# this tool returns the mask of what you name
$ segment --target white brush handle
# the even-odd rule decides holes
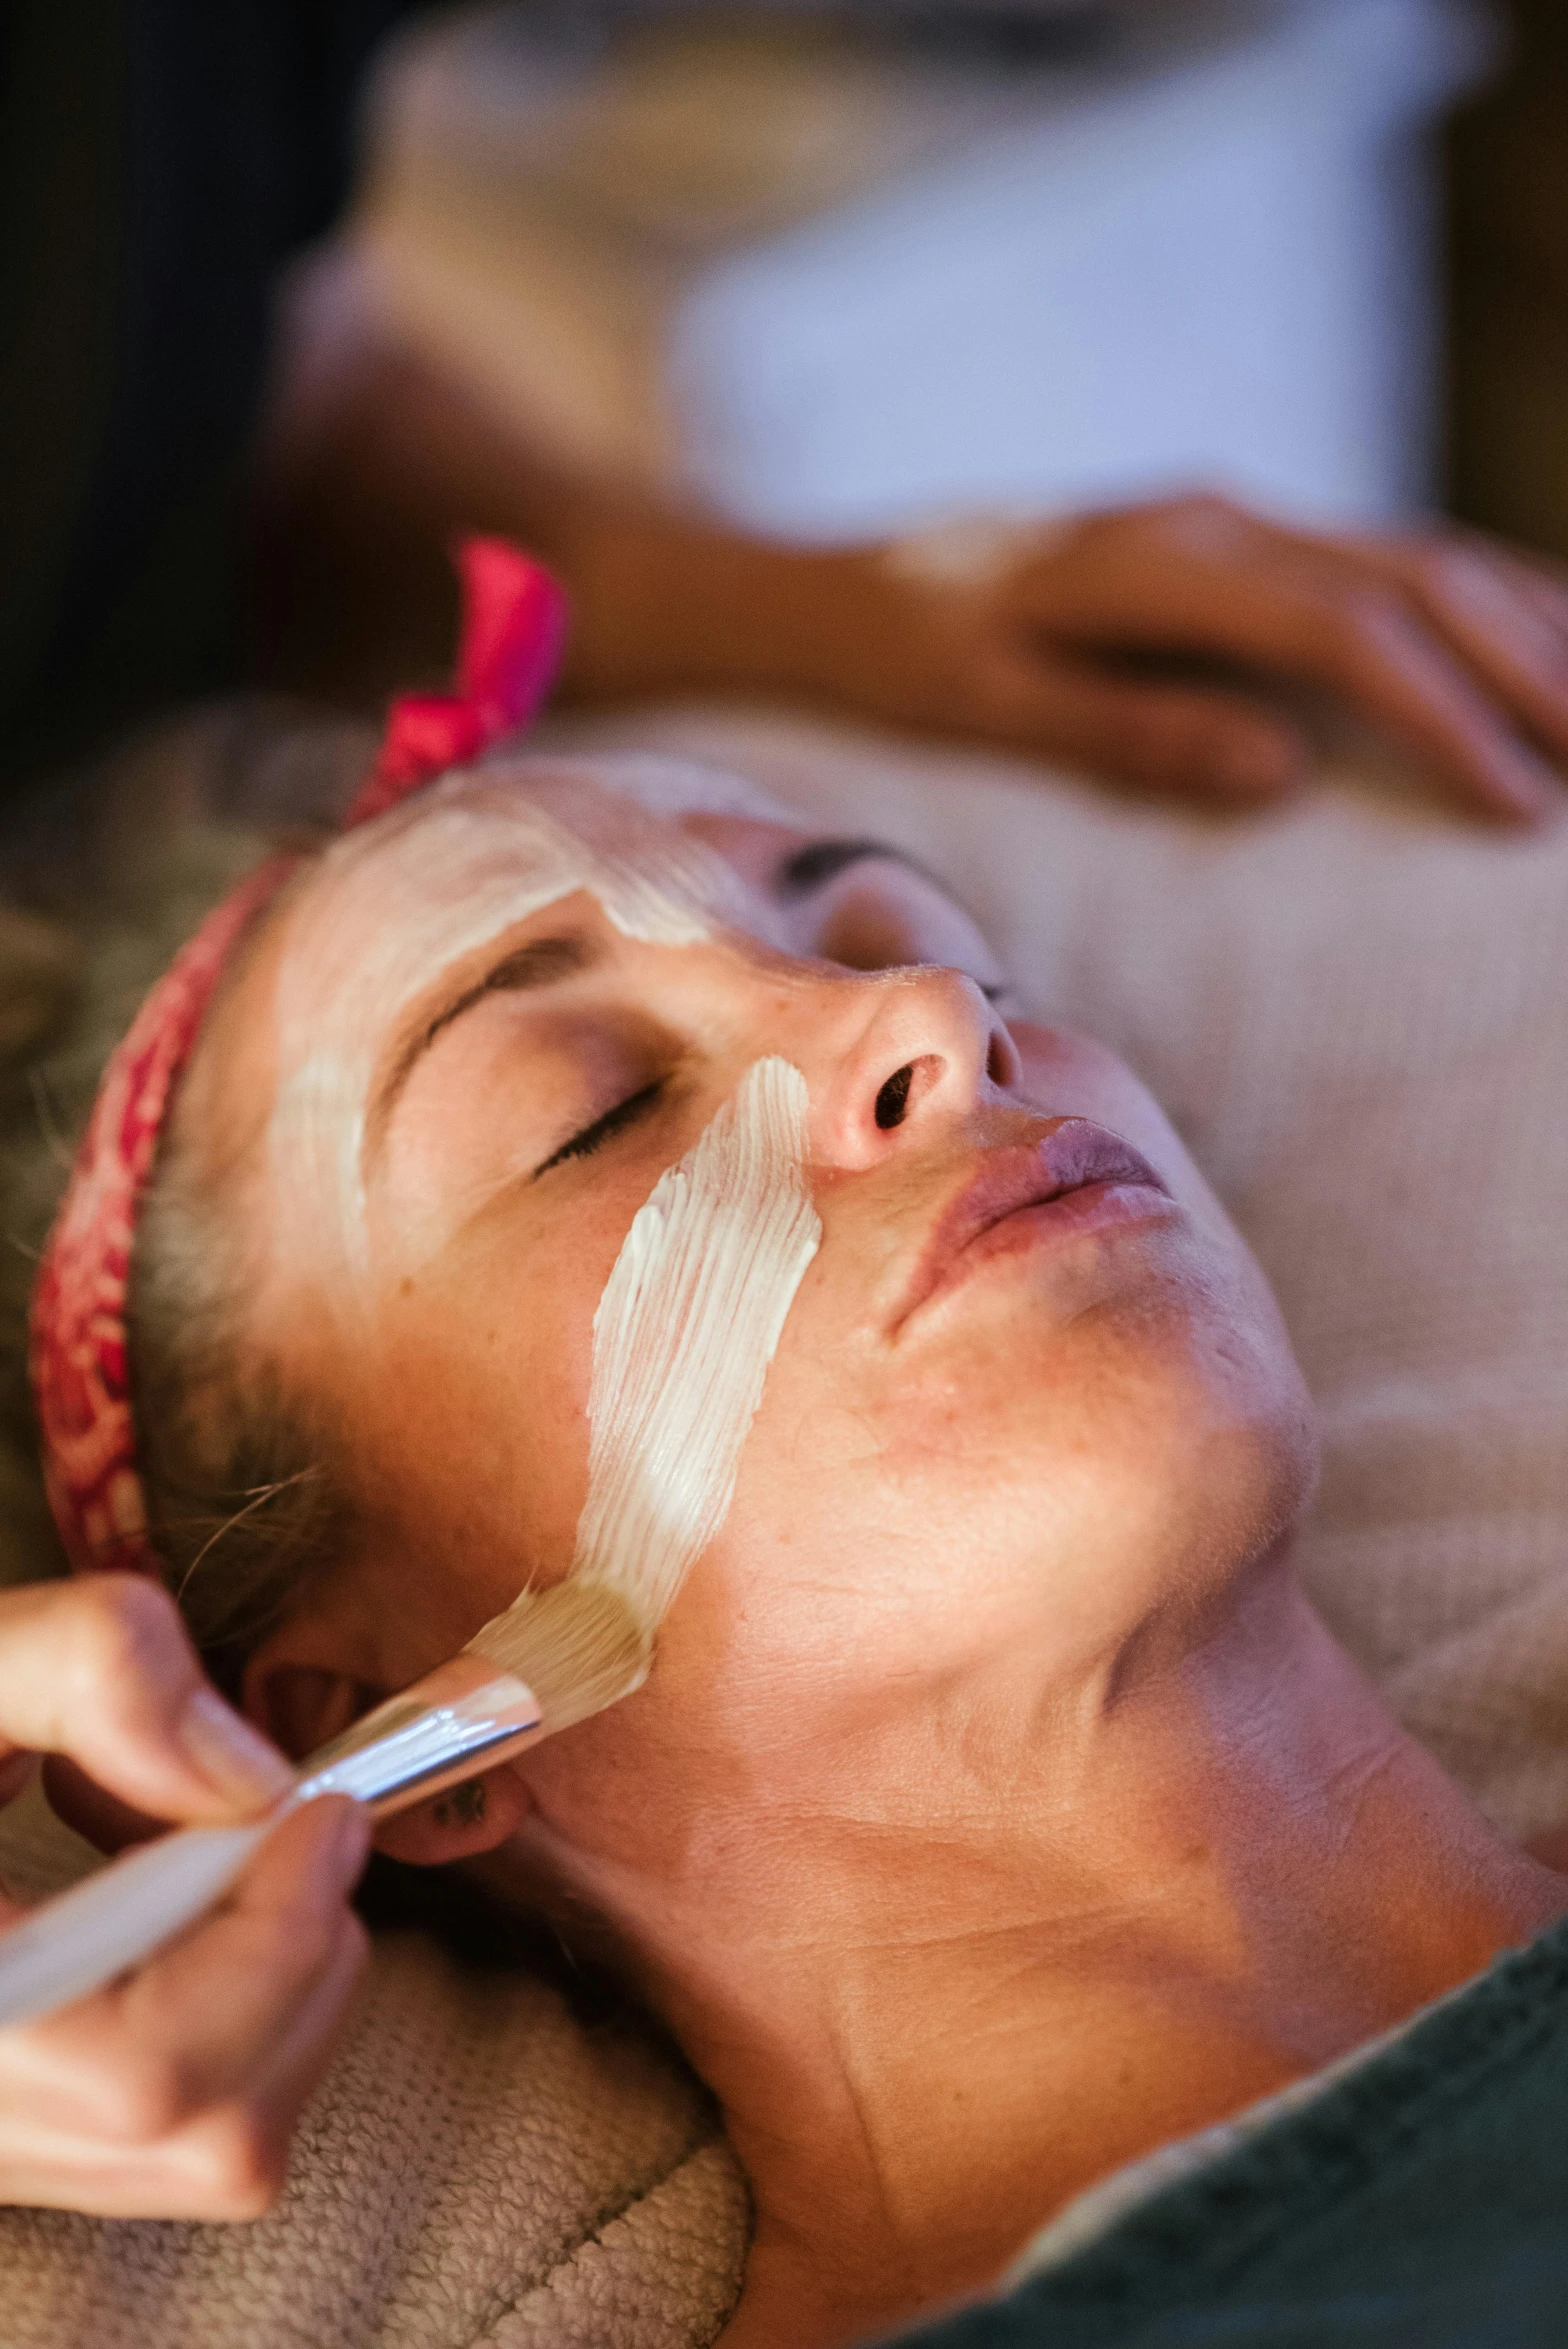
[[[29,2021],[98,1989],[199,1917],[229,1890],[267,1834],[301,1804],[329,1795],[348,1795],[380,1819],[513,1756],[542,1733],[542,1707],[526,1684],[484,1659],[462,1655],[400,1697],[389,1701],[303,1763],[293,1791],[261,1820],[237,1827],[183,1829],[142,1845],[0,1934],[0,2027]]]
[[[183,1829],[139,1848],[44,1905],[23,1922],[0,1935],[0,2026],[22,2023],[88,1994],[141,1960],[217,1901],[231,1887],[277,1819],[276,1814],[246,1826]]]

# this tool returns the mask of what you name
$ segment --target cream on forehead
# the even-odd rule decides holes
[[[728,1511],[744,1445],[790,1305],[821,1240],[821,1226],[804,1183],[809,1095],[801,1071],[780,1057],[758,1061],[688,1154],[662,1176],[631,1226],[596,1310],[590,1400],[589,1489],[577,1530],[573,1575],[605,1581],[621,1593],[652,1631]]]
[[[526,792],[508,775],[477,770],[440,782],[380,824],[333,844],[319,871],[337,885],[302,905],[278,976],[277,994],[278,1079],[269,1129],[283,1250],[326,1243],[352,1272],[365,1263],[364,1142],[375,1061],[393,1021],[452,965],[545,907],[579,890],[590,891],[622,934],[672,947],[700,941],[736,902],[735,877],[712,851],[576,772],[530,773]]]
[[[487,771],[499,770],[524,780],[541,771],[560,776],[579,776],[631,800],[651,815],[670,818],[696,814],[746,818],[806,831],[816,829],[816,819],[748,778],[692,760],[642,752],[523,757],[503,746],[488,754],[483,763]]]

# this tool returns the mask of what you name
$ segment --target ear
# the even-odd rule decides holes
[[[293,1759],[299,1760],[343,1730],[392,1692],[320,1658],[321,1627],[284,1624],[251,1657],[241,1683],[242,1710]],[[376,1848],[416,1865],[438,1865],[495,1848],[515,1831],[531,1806],[521,1779],[503,1765],[382,1822],[374,1837]]]
[[[496,1848],[514,1833],[533,1806],[521,1779],[509,1765],[502,1765],[380,1824],[374,1839],[376,1847],[397,1859],[417,1865],[436,1865]]]

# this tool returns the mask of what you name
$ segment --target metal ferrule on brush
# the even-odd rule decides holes
[[[345,1794],[382,1818],[505,1762],[534,1743],[597,1713],[642,1684],[652,1653],[648,1626],[619,1590],[584,1576],[523,1597],[481,1629],[466,1649],[305,1759],[290,1794],[264,1817],[235,1825],[182,1829],[134,1849],[0,1934],[0,2026],[23,2022],[87,1994],[133,1965],[224,1897],[269,1832],[291,1811],[327,1793]]]
[[[535,1740],[543,1724],[543,1707],[528,1685],[481,1655],[465,1651],[419,1683],[416,1690],[387,1701],[306,1759],[284,1810],[332,1793],[350,1796],[378,1815],[396,1811],[500,1763]]]

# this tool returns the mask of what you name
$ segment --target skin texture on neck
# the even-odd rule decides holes
[[[1431,1759],[1407,1739],[1304,1601],[1281,1549],[1249,1576],[1233,1604],[1193,1616],[1176,1608],[1095,1666],[1051,1687],[1020,1657],[950,1687],[934,1713],[878,1717],[830,1751],[780,1745],[760,1768],[703,1773],[730,1792],[634,1858],[624,1842],[575,1887],[610,1917],[643,1985],[716,2095],[755,2196],[757,2227],[745,2292],[725,2349],[804,2349],[847,2342],[986,2288],[1065,2200],[1127,2161],[1237,2110],[1377,2035],[1539,1929],[1564,1906],[1565,1886],[1495,1838]],[[533,1886],[560,1862],[538,1821],[490,1867]]]

